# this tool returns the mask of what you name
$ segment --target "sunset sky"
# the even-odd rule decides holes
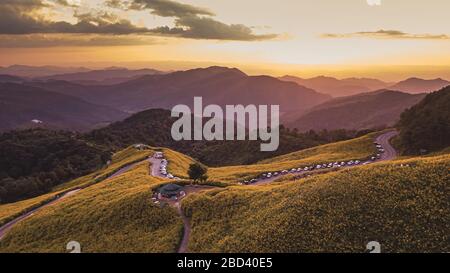
[[[446,0],[313,0],[126,0],[0,0],[0,66],[15,64],[81,66],[98,67],[116,65],[135,67],[151,66],[161,69],[179,69],[214,64],[221,64],[239,67],[250,73],[293,74],[304,76],[327,74],[338,76],[373,76],[393,80],[407,75],[429,77],[450,77],[450,1]]]

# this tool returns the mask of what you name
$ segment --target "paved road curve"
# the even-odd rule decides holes
[[[21,216],[11,221],[4,225],[0,228],[0,240],[2,239],[11,228],[21,221],[30,217],[35,213],[40,210],[44,208],[55,204],[68,197],[77,193],[81,189],[75,189],[64,194],[52,201],[48,203],[36,208]]]
[[[47,203],[32,210],[31,211],[20,216],[0,227],[0,241],[4,237],[9,230],[18,223],[30,217],[36,213],[37,212],[44,208],[55,204],[70,196],[75,194],[81,190],[83,189],[81,188],[76,188],[62,195],[57,197],[53,200]],[[104,180],[103,181],[116,177],[124,173],[132,168],[138,164],[142,163],[144,161],[141,161],[124,167],[120,169],[114,173]]]
[[[369,163],[391,160],[395,159],[397,156],[396,150],[392,146],[389,141],[398,134],[398,131],[394,130],[382,134],[376,138],[375,142],[379,143],[385,151],[378,160]],[[261,179],[254,183],[249,185],[254,186],[264,185],[271,183],[283,176],[282,174],[277,176],[272,176],[271,178],[267,178]],[[321,173],[325,170],[323,169],[320,170],[304,171],[303,174],[316,174]],[[336,171],[343,168],[351,168],[361,166],[361,164],[359,165],[345,166],[345,167],[330,169],[324,169],[330,171]],[[290,174],[292,173],[287,173]]]
[[[397,157],[397,153],[390,143],[390,140],[397,135],[398,135],[398,131],[390,131],[381,135],[376,138],[376,142],[380,144],[383,148],[385,152],[381,154],[381,158],[377,161],[383,161],[395,159]]]

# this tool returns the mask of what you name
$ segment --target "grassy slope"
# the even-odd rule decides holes
[[[168,207],[160,208],[152,204],[150,188],[156,183],[160,183],[164,180],[148,176],[148,164],[142,162],[130,171],[115,178],[99,183],[87,188],[57,204],[43,209],[30,218],[20,223],[10,231],[0,243],[0,252],[65,252],[66,243],[73,240],[81,243],[83,252],[174,252],[181,238],[182,222],[174,208]]]
[[[183,207],[187,215],[191,216],[193,228],[189,249],[196,252],[327,252],[332,251],[363,252],[368,241],[376,240],[382,243],[382,252],[433,251],[450,251],[448,243],[450,226],[448,219],[450,212],[450,193],[449,182],[450,154],[427,158],[418,158],[377,164],[345,170],[334,173],[317,176],[302,180],[258,187],[231,187],[214,191],[207,194],[192,196],[183,201]],[[409,163],[413,167],[400,167],[401,163]]]
[[[196,161],[190,157],[181,153],[174,151],[170,149],[163,148],[162,151],[164,152],[165,158],[169,161],[168,168],[168,172],[179,178],[187,179],[189,178],[187,172],[188,168],[189,170],[189,165],[195,163]]]
[[[31,208],[49,200],[59,193],[64,192],[73,188],[81,187],[98,182],[104,179],[115,172],[122,167],[135,162],[143,160],[149,155],[153,154],[153,150],[139,151],[130,147],[113,155],[112,160],[112,164],[104,168],[93,173],[76,179],[67,183],[62,184],[54,188],[52,192],[44,195],[29,199],[13,203],[0,205],[0,224],[4,223],[30,208]]]
[[[375,150],[373,142],[378,133],[373,133],[359,138],[320,146],[280,156],[262,161],[255,165],[235,166],[214,168],[210,168],[208,174],[210,180],[217,181],[235,183],[241,180],[252,178],[264,172],[272,171],[276,171],[326,162],[341,161],[366,158],[373,154]]]
[[[18,224],[0,243],[0,252],[18,251],[55,252],[65,251],[65,243],[70,238],[82,242],[83,251],[88,252],[174,252],[181,238],[181,222],[175,210],[168,208],[162,208],[152,206],[150,189],[169,180],[149,176],[149,166],[147,162],[140,163],[121,175],[105,181],[95,181],[111,174],[123,167],[143,160],[153,153],[157,148],[142,151],[138,151],[133,148],[128,148],[115,154],[111,165],[94,173],[62,185],[56,189],[54,193],[12,204],[0,206],[0,217],[7,218],[50,198],[60,191],[91,185],[75,195],[68,198],[37,213],[32,217]],[[186,176],[187,170],[193,159],[169,149],[162,149],[169,162],[169,171],[180,177]],[[47,234],[43,237],[39,235],[43,230]]]

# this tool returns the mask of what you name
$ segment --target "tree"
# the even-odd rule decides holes
[[[194,163],[189,166],[188,174],[190,178],[191,179],[195,182],[193,183],[197,183],[197,181],[204,182],[207,180],[208,176],[206,175],[207,171],[207,168],[202,165],[198,163]]]

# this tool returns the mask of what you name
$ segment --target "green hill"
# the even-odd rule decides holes
[[[240,181],[253,178],[265,172],[273,172],[283,170],[289,170],[292,168],[304,167],[317,164],[322,164],[326,162],[345,161],[359,159],[365,159],[371,156],[375,152],[375,148],[373,142],[379,133],[372,133],[361,137],[349,140],[322,145],[315,147],[294,152],[284,155],[260,161],[256,164],[219,167],[213,168],[209,168],[208,173],[210,180],[235,184]]]
[[[241,186],[217,190],[201,195],[190,196],[182,202],[185,213],[191,217],[192,232],[188,250],[197,252],[365,252],[367,242],[376,241],[381,243],[383,252],[450,252],[448,243],[450,224],[447,219],[450,214],[449,182],[450,155],[438,157],[426,158],[416,158],[355,168],[296,181],[258,187],[247,187]],[[403,168],[401,164],[410,164]]]
[[[109,180],[94,185],[79,192],[63,201],[41,210],[30,218],[21,222],[8,233],[0,242],[0,252],[66,252],[66,243],[74,240],[80,242],[83,252],[174,252],[181,238],[182,228],[182,222],[174,208],[168,207],[161,208],[152,204],[151,187],[163,180],[148,176],[148,164],[143,163],[137,166],[131,171]]]
[[[106,127],[91,132],[85,135],[85,139],[91,142],[111,148],[117,151],[136,143],[144,143],[156,147],[166,147],[188,155],[196,159],[209,166],[226,166],[234,165],[251,164],[264,159],[332,142],[349,139],[359,135],[360,133],[356,131],[349,131],[343,130],[299,133],[280,127],[280,145],[278,150],[274,152],[260,152],[260,141],[173,141],[171,134],[171,125],[177,120],[171,117],[171,111],[160,109],[152,109],[135,114],[121,122],[117,122]]]
[[[450,86],[428,95],[419,103],[403,113],[397,126],[400,130],[400,135],[398,141],[398,145],[402,153],[407,154],[418,154],[422,151],[427,152],[434,152],[450,146]]]
[[[101,146],[93,145],[81,139],[79,134],[68,132],[41,130],[32,130],[18,131],[0,134],[0,203],[11,202],[26,198],[33,197],[48,192],[51,188],[75,178],[92,172],[105,164],[110,158],[110,152]]]
[[[182,203],[185,214],[191,218],[192,232],[189,241],[189,251],[202,252],[363,252],[367,243],[374,240],[382,243],[382,252],[434,252],[450,251],[448,247],[450,225],[446,219],[450,212],[449,189],[447,185],[449,180],[450,154],[441,154],[434,156],[412,158],[358,167],[298,180],[288,177],[282,181],[263,186],[237,186],[233,183],[226,187],[188,196]],[[83,252],[175,252],[182,237],[182,221],[174,208],[155,206],[151,199],[151,190],[167,180],[150,177],[148,162],[139,163],[126,172],[114,178],[95,182],[97,178],[149,155],[155,150],[141,151],[129,148],[113,156],[113,163],[106,169],[62,185],[53,190],[58,191],[93,184],[60,202],[39,211],[13,228],[0,242],[0,252],[65,252],[66,243],[73,240],[81,243]],[[374,133],[357,139],[322,146],[267,160],[253,166],[237,166],[230,172],[210,167],[211,172],[227,181],[264,170],[292,164],[305,164],[335,158],[352,158],[372,153]],[[179,153],[164,148],[172,172],[185,173],[192,159]],[[42,201],[42,197],[19,202],[23,209],[35,203]],[[0,212],[20,208],[19,204],[0,205]]]

